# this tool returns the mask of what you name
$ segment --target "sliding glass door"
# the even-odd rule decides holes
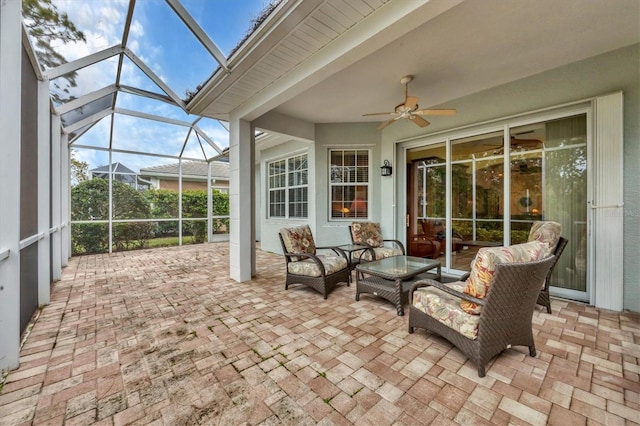
[[[408,189],[407,212],[407,232],[408,252],[413,255],[439,259],[448,272],[469,271],[472,258],[481,247],[526,243],[532,223],[538,220],[553,220],[562,224],[562,235],[570,241],[554,271],[552,293],[579,300],[587,300],[587,125],[586,113],[562,118],[524,124],[507,125],[498,130],[462,137],[452,135],[441,142],[407,150]]]
[[[451,215],[452,240],[455,256],[451,257],[452,269],[468,270],[471,261],[480,247],[502,245],[504,240],[504,215],[503,211],[504,175],[504,156],[501,152],[503,145],[503,132],[493,132],[451,141]]]

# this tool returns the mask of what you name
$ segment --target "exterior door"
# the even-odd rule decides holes
[[[460,138],[452,137],[442,142],[407,150],[408,190],[407,246],[410,255],[440,259],[446,272],[468,271],[472,260],[480,247],[526,243],[532,223],[539,220],[557,221],[562,225],[562,235],[570,241],[553,272],[551,294],[578,300],[588,300],[587,285],[588,258],[587,253],[587,120],[586,113],[550,120],[507,126],[499,130]]]
[[[407,231],[407,248],[409,255],[434,259],[440,259],[444,266],[447,242],[445,229],[446,213],[446,144],[441,143],[410,152],[408,171],[408,182]]]

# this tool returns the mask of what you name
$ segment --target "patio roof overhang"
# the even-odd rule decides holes
[[[381,120],[377,117],[362,117],[362,113],[389,110],[403,94],[398,80],[407,73],[417,76],[412,83],[412,91],[428,94],[421,104],[421,108],[437,106],[455,99],[538,73],[636,43],[640,40],[638,25],[638,2],[629,0],[614,3],[582,0],[522,2],[443,0],[402,2],[384,1],[368,7],[365,2],[351,2],[343,9],[337,9],[335,0],[305,0],[300,2],[284,2],[229,61],[229,73],[219,69],[186,106],[192,113],[228,120],[231,115],[251,121],[270,111],[311,123],[360,122]]]

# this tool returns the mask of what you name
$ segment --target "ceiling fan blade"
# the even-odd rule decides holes
[[[363,116],[367,116],[382,115],[394,115],[397,113],[393,112],[380,112],[378,113],[369,113],[363,114]]]
[[[429,125],[431,123],[421,117],[417,116],[412,116],[411,119],[414,123],[421,127],[425,127]]]
[[[420,115],[446,116],[455,115],[457,111],[455,110],[457,109],[419,109],[421,110],[414,111],[413,114]]]
[[[377,130],[381,130],[388,126],[397,120],[397,118],[393,118],[391,119],[386,121],[380,124],[377,128]]]
[[[418,97],[412,96],[407,96],[404,104],[406,108],[410,109],[411,110],[417,107],[417,106],[419,99]]]

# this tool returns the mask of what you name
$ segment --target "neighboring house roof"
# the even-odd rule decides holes
[[[174,164],[163,165],[145,168],[140,169],[140,174],[148,178],[151,177],[177,178],[179,173],[179,163],[172,163]],[[182,163],[182,174],[183,178],[190,179],[203,180],[207,178],[208,170],[208,163],[204,162],[196,162],[186,161]],[[211,163],[211,177],[217,180],[229,180],[229,164],[226,162],[219,162],[215,161]]]
[[[117,174],[125,174],[136,175],[137,173],[120,163],[117,162],[112,164],[112,173]],[[109,173],[109,165],[104,166],[100,166],[89,171],[94,174],[99,173]]]

